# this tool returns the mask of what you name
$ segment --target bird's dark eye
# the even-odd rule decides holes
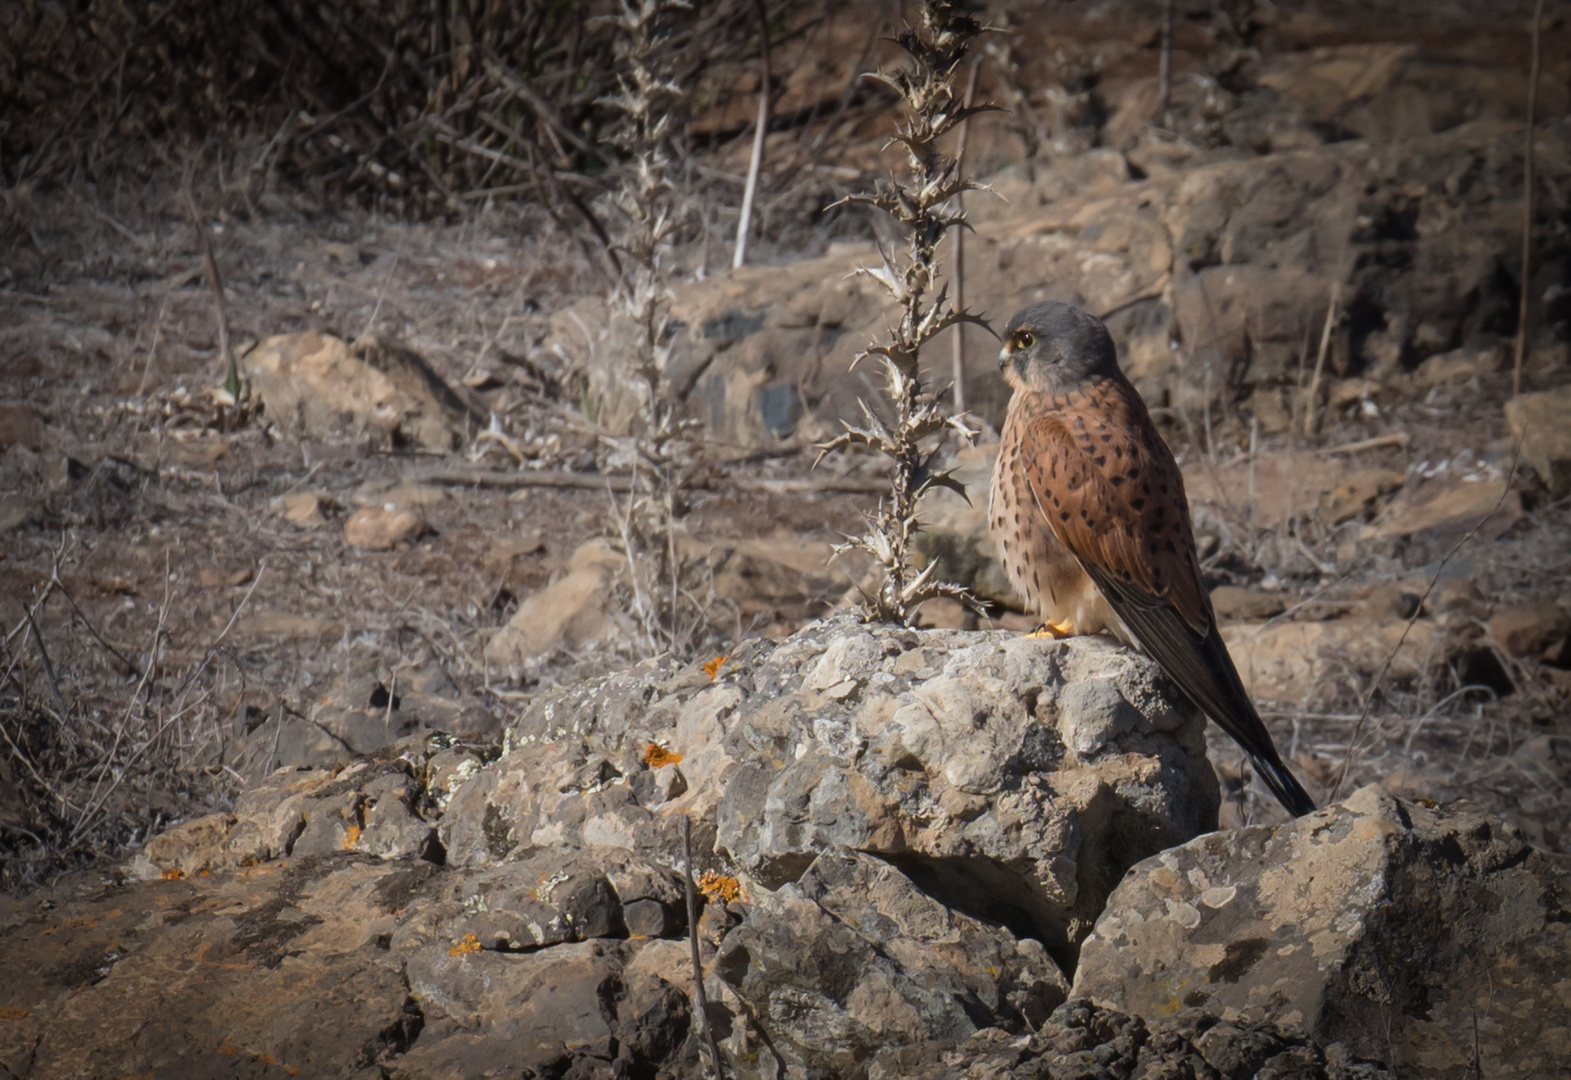
[[[1028,331],[1021,331],[1016,336],[1016,342],[1017,348],[1027,349],[1033,346],[1035,342],[1034,335]]]

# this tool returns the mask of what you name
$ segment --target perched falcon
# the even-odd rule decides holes
[[[1040,614],[1044,632],[1057,637],[1106,632],[1154,657],[1190,699],[1243,747],[1281,804],[1297,817],[1315,810],[1314,803],[1283,762],[1243,686],[1219,632],[1199,566],[1180,469],[1152,423],[1142,399],[1118,368],[1115,346],[1101,321],[1071,305],[1051,302],[1030,306],[1010,319],[998,362],[1013,390],[991,487],[989,516],[1010,580]]]

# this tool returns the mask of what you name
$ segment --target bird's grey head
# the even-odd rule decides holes
[[[1008,322],[998,363],[1010,385],[1018,390],[1046,393],[1063,393],[1080,387],[1085,381],[1100,375],[1111,375],[1118,371],[1116,349],[1104,323],[1080,308],[1060,302],[1042,302],[1021,310]]]

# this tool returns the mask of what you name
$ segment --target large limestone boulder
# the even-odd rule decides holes
[[[1125,868],[1147,855],[1215,827],[1218,787],[1204,755],[1203,724],[1149,660],[1101,640],[1040,641],[1003,633],[875,627],[843,618],[810,626],[783,643],[749,641],[730,656],[680,669],[651,662],[599,681],[539,695],[509,729],[505,753],[456,789],[437,827],[448,864],[462,869],[504,865],[542,850],[676,851],[678,814],[698,820],[703,865],[740,889],[710,977],[711,1000],[730,1014],[727,1053],[755,1062],[766,1044],[790,1063],[855,1076],[884,1042],[960,1038],[991,1024],[1018,1031],[1037,1024],[1063,999],[1078,943]]]
[[[38,1078],[80,1075],[90,1059],[129,1073],[202,1072],[229,1054],[314,1075],[471,1076],[508,1068],[536,1075],[700,1075],[679,826],[690,815],[705,901],[699,930],[713,1018],[735,1074],[759,1078],[796,1070],[856,1078],[889,1046],[957,1045],[988,1029],[1026,1038],[1066,997],[1077,944],[1128,865],[1215,826],[1218,796],[1197,717],[1146,659],[1102,641],[1039,642],[1001,633],[871,627],[843,618],[688,666],[652,661],[603,679],[538,694],[509,725],[501,748],[417,730],[368,758],[281,768],[252,784],[230,812],[185,823],[155,838],[127,869],[128,888],[82,887],[0,910],[0,976],[0,986],[0,1066]],[[370,671],[323,696],[374,729],[376,688],[399,694]]]
[[[1385,1063],[1400,1075],[1547,1076],[1571,1059],[1571,1000],[1564,991],[1571,950],[1565,931],[1571,871],[1530,847],[1512,827],[1461,803],[1445,810],[1399,801],[1372,785],[1338,805],[1288,824],[1207,835],[1135,867],[1114,894],[1083,949],[1072,992],[1106,1006],[1145,1016],[1162,1016],[1187,1008],[1202,1009],[1234,1024],[1279,1019]]]
[[[1290,1076],[1331,1080],[1383,1080],[1382,1060],[1400,1075],[1463,1074],[1476,1036],[1486,1075],[1530,1076],[1545,1054],[1566,1057],[1564,870],[1529,849],[1514,832],[1465,807],[1442,811],[1397,802],[1374,789],[1287,827],[1215,834],[1216,783],[1202,755],[1201,725],[1146,659],[1100,640],[1039,641],[1001,633],[868,627],[843,618],[689,666],[663,661],[535,696],[509,726],[502,747],[418,732],[349,765],[282,768],[250,786],[231,811],[183,824],[154,839],[116,881],[91,875],[31,897],[0,899],[0,1067],[39,1080],[92,1074],[233,1075],[236,1069],[421,1080],[505,1072],[552,1076],[703,1075],[681,860],[683,816],[691,815],[702,908],[697,927],[711,1016],[731,1074],[742,1077]]]

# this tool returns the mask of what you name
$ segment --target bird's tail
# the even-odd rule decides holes
[[[1250,758],[1263,780],[1281,804],[1296,818],[1314,812],[1317,808],[1315,803],[1284,763],[1279,760],[1269,760],[1250,752]]]

